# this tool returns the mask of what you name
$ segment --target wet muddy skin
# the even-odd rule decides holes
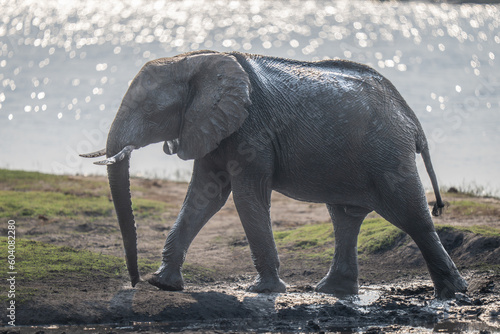
[[[417,279],[407,283],[398,282],[390,284],[362,286],[358,297],[339,299],[329,295],[315,292],[310,285],[288,286],[288,293],[258,294],[246,292],[247,282],[227,284],[215,283],[198,286],[188,286],[184,292],[159,292],[140,283],[136,289],[124,287],[110,307],[115,316],[115,324],[75,326],[67,325],[38,326],[17,328],[14,332],[25,333],[111,333],[220,332],[281,332],[285,333],[320,332],[406,333],[410,332],[425,333],[435,332],[454,333],[500,333],[500,301],[498,297],[498,276],[490,277],[484,276],[479,281],[473,280],[471,285],[473,290],[469,295],[458,295],[456,300],[441,301],[434,298],[432,285],[429,280]],[[11,333],[6,327],[0,332]],[[157,292],[155,297],[148,292]],[[116,318],[119,313],[122,321]]]

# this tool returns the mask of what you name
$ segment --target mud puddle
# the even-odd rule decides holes
[[[282,332],[286,333],[319,332],[414,333],[500,333],[500,302],[496,295],[459,296],[456,300],[440,301],[433,298],[431,283],[415,282],[403,285],[378,285],[362,287],[358,298],[339,299],[325,294],[314,292],[311,286],[291,286],[288,293],[274,294],[261,294],[247,293],[242,285],[230,285],[213,287],[188,287],[185,292],[173,293],[185,299],[192,298],[196,299],[196,305],[163,305],[160,313],[151,311],[147,314],[136,314],[119,323],[75,326],[66,325],[14,327],[14,332],[25,333],[155,333],[178,332],[191,333],[210,332]],[[138,309],[146,305],[135,305],[133,309]],[[155,313],[161,317],[154,317],[151,313]]]
[[[369,326],[363,326],[347,327],[339,325],[330,324],[329,327],[321,328],[315,321],[299,322],[290,322],[284,325],[278,325],[269,326],[265,323],[259,325],[254,323],[253,326],[245,327],[246,324],[235,324],[235,320],[221,320],[220,324],[208,323],[194,323],[182,322],[160,323],[133,323],[126,326],[117,324],[86,326],[59,326],[37,327],[25,327],[16,331],[20,333],[36,334],[47,333],[73,333],[77,334],[100,333],[114,333],[118,334],[131,333],[170,333],[174,332],[191,333],[233,332],[242,333],[267,332],[294,333],[313,332],[336,333],[437,333],[496,333],[500,332],[498,328],[492,327],[480,322],[450,322],[446,321],[435,325],[414,327],[408,326],[382,324]]]

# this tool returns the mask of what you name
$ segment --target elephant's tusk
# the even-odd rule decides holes
[[[95,152],[84,154],[79,154],[80,157],[89,158],[94,158],[106,155],[106,149],[102,149],[100,150]]]
[[[128,145],[115,155],[104,160],[96,162],[94,162],[94,164],[99,165],[111,165],[123,160],[126,156],[127,158],[135,148],[136,147],[132,145]]]

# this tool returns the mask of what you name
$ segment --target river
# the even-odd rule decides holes
[[[0,135],[0,168],[71,174],[104,174],[106,169],[78,157],[78,153],[97,150],[105,146],[107,131],[130,81],[146,61],[198,49],[248,52],[306,60],[341,58],[369,64],[393,82],[420,119],[430,143],[433,162],[441,186],[468,188],[479,193],[500,194],[500,5],[438,4],[419,2],[325,1],[199,1],[91,0],[63,1],[0,0]],[[162,145],[152,145],[133,153],[131,170],[134,175],[182,180],[189,180],[192,164],[162,153]],[[421,159],[417,157],[424,185],[430,187]]]

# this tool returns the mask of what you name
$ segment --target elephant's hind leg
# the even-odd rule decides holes
[[[253,178],[242,178],[233,183],[233,198],[250,246],[253,261],[258,274],[253,284],[248,289],[247,291],[261,293],[286,292],[286,285],[279,277],[279,268],[280,264],[277,250],[273,236],[270,215],[270,205],[271,189],[266,186],[266,182],[261,182],[253,180]]]
[[[335,247],[334,258],[328,273],[319,283],[315,291],[332,294],[339,297],[344,297],[350,295],[354,295],[358,293],[358,272],[357,249],[357,240],[361,224],[366,216],[371,210],[358,207],[339,205],[330,205],[326,204],[333,222],[335,239]]]
[[[424,191],[418,177],[408,177],[392,190],[384,192],[385,197],[382,201],[381,208],[375,210],[391,223],[400,228],[412,238],[419,248],[425,261],[435,288],[435,296],[442,299],[454,298],[456,292],[465,292],[467,289],[467,284],[461,276],[454,263],[444,248],[436,232],[428,207]]]

